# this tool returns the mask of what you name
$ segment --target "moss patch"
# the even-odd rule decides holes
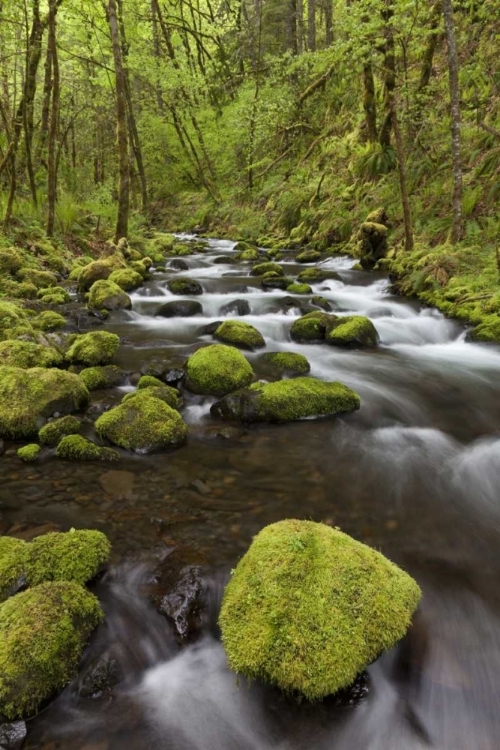
[[[485,317],[482,323],[472,330],[467,336],[468,340],[478,342],[500,342],[500,317],[493,315]]]
[[[352,684],[357,675],[384,651],[391,648],[405,635],[421,597],[421,591],[414,580],[380,553],[325,525],[307,521],[287,520],[266,527],[255,537],[249,550],[238,564],[225,591],[219,621],[230,668],[250,679],[261,679],[276,685],[287,693],[298,693],[310,700],[317,700]]]
[[[97,280],[107,280],[113,271],[121,268],[125,268],[126,264],[123,257],[117,253],[105,259],[92,262],[84,267],[78,278],[78,288],[80,292],[87,292]]]
[[[315,283],[327,280],[329,279],[341,281],[339,274],[334,271],[325,270],[317,267],[314,267],[305,269],[298,274],[297,281],[304,283]]]
[[[33,586],[50,581],[70,581],[76,583],[83,584],[95,577],[110,555],[111,547],[107,537],[101,532],[94,530],[73,530],[67,533],[53,532],[37,537],[26,546],[26,574],[29,585]]]
[[[314,250],[307,250],[302,252],[295,258],[298,263],[315,263],[321,259],[321,253]]]
[[[66,359],[73,364],[84,364],[90,366],[105,365],[111,362],[118,349],[120,341],[118,335],[103,331],[93,331],[76,337],[66,354]]]
[[[22,540],[5,536],[0,536],[0,603],[12,595],[21,587],[25,585],[26,581],[26,562],[27,544]]]
[[[211,345],[200,349],[191,356],[186,363],[187,385],[190,390],[196,393],[221,396],[250,384],[253,378],[253,369],[242,353],[233,347],[222,345]]]
[[[314,311],[295,320],[291,327],[290,334],[292,339],[299,342],[323,341],[326,333],[337,320],[337,316],[319,311]]]
[[[143,388],[128,394],[122,399],[122,403],[126,403],[132,399],[153,397],[159,399],[174,409],[178,410],[183,403],[178,390],[161,382],[160,385],[154,385]]]
[[[242,348],[249,349],[264,347],[265,343],[264,339],[258,330],[250,324],[244,322],[231,320],[226,320],[215,330],[214,337],[226,344]]]
[[[66,324],[66,319],[61,315],[54,311],[48,310],[41,313],[33,319],[32,323],[35,328],[44,331],[51,331],[63,328]]]
[[[67,416],[55,419],[47,423],[39,432],[38,436],[41,443],[45,445],[56,446],[64,436],[78,434],[81,428],[81,423],[79,419],[68,414]]]
[[[109,448],[99,446],[80,435],[73,434],[62,438],[57,447],[56,452],[56,457],[67,460],[84,461],[119,460],[120,454],[116,451]]]
[[[293,294],[311,294],[313,290],[309,285],[304,283],[300,284],[298,283],[294,283],[287,287],[287,291]]]
[[[33,328],[24,309],[12,302],[7,302],[0,299],[0,339],[4,340],[14,338],[19,335],[28,334],[33,334]]]
[[[125,291],[133,290],[139,287],[143,284],[143,279],[142,275],[130,268],[124,269],[117,269],[109,276],[109,281],[115,284]]]
[[[53,287],[55,288],[43,289],[38,292],[38,296],[42,303],[54,305],[62,305],[71,302],[71,297],[68,291],[61,287]]]
[[[263,276],[269,273],[276,274],[277,277],[284,276],[284,272],[283,268],[279,264],[272,262],[265,262],[254,266],[251,271],[251,274],[255,276]]]
[[[0,362],[6,366],[17,367],[25,369],[36,367],[55,367],[60,366],[63,362],[63,356],[55,349],[51,347],[36,344],[32,342],[15,340],[0,342]]]
[[[36,461],[40,453],[41,449],[40,445],[34,444],[30,444],[17,449],[17,456],[24,462],[28,463]]]
[[[113,365],[97,366],[83,369],[79,374],[79,376],[89,390],[92,391],[114,387],[121,385],[126,381],[126,375],[123,370]]]
[[[54,287],[57,285],[57,277],[52,273],[47,271],[43,271],[31,268],[24,268],[17,272],[17,277],[23,281],[27,281],[35,285],[39,289]]]
[[[122,309],[130,309],[132,305],[130,298],[123,290],[122,288],[112,281],[110,276],[110,280],[100,280],[95,282],[90,289],[87,302],[89,309],[100,310],[107,310],[112,311]],[[122,271],[118,271],[114,273],[122,273]]]
[[[275,369],[281,373],[285,373],[305,375],[310,372],[310,364],[305,356],[297,353],[289,352],[272,352],[264,354],[264,359],[272,365]]]
[[[325,341],[329,344],[340,347],[349,348],[355,348],[372,347],[378,345],[379,337],[376,328],[370,320],[363,316],[350,316],[336,319],[325,334]]]

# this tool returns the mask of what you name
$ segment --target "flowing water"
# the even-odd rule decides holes
[[[109,573],[95,585],[107,615],[84,657],[84,667],[105,656],[114,659],[122,677],[117,687],[95,698],[81,697],[81,675],[30,724],[26,748],[41,750],[310,750],[421,750],[498,750],[500,743],[500,557],[498,553],[500,534],[500,348],[466,343],[464,328],[413,302],[392,296],[385,276],[351,270],[352,261],[341,257],[328,260],[325,267],[339,272],[342,280],[314,284],[314,292],[329,300],[338,315],[357,313],[371,317],[382,339],[377,350],[345,351],[324,345],[300,345],[290,341],[290,324],[309,304],[307,295],[285,305],[286,291],[262,291],[246,265],[231,264],[232,243],[212,240],[209,253],[186,257],[189,269],[180,273],[166,267],[133,296],[133,311],[113,316],[106,327],[123,337],[117,363],[132,374],[151,367],[177,368],[201,345],[212,342],[203,327],[225,317],[221,309],[232,299],[247,299],[251,312],[243,319],[257,327],[266,339],[266,351],[296,351],[308,356],[313,377],[342,381],[361,394],[362,410],[340,419],[309,420],[282,426],[263,425],[232,431],[226,440],[209,413],[212,398],[188,395],[183,413],[192,430],[188,446],[174,452],[149,456],[124,456],[119,464],[67,464],[48,457],[41,465],[25,466],[9,455],[1,459],[5,472],[0,492],[0,531],[28,538],[41,528],[100,527],[112,539],[115,557]],[[402,643],[371,666],[354,696],[333,697],[315,705],[297,704],[264,685],[247,685],[228,671],[215,625],[223,582],[255,533],[267,524],[291,516],[330,523],[382,551],[418,578],[425,595],[410,633]],[[201,639],[180,648],[169,623],[152,607],[145,592],[157,561],[179,546],[194,551],[210,570],[209,610]],[[203,316],[183,319],[154,317],[159,306],[174,299],[165,283],[174,274],[195,278],[203,285]],[[117,402],[128,387],[95,394],[91,415]],[[247,354],[259,377],[270,377],[260,351]],[[304,267],[284,262],[287,276]],[[212,261],[227,254],[227,264]]]

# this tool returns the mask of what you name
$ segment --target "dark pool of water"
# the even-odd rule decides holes
[[[210,254],[188,257],[189,275],[202,282],[204,315],[194,319],[163,319],[153,315],[160,304],[173,299],[164,286],[172,271],[159,273],[133,296],[134,310],[111,319],[107,327],[123,337],[117,364],[134,373],[153,361],[171,367],[182,365],[187,355],[212,338],[199,333],[203,326],[222,317],[219,309],[231,299],[247,298],[252,310],[247,319],[265,336],[267,349],[306,353],[315,377],[346,382],[361,394],[362,409],[346,418],[247,428],[229,440],[218,437],[209,410],[212,399],[186,395],[185,417],[192,429],[189,444],[178,451],[150,456],[124,456],[118,464],[69,464],[50,458],[30,467],[9,456],[1,458],[0,532],[29,536],[34,527],[91,527],[103,529],[114,543],[112,571],[96,586],[108,615],[85,656],[86,662],[112,649],[126,676],[113,693],[94,700],[79,697],[76,681],[30,725],[26,748],[41,750],[233,750],[302,749],[369,750],[498,750],[500,739],[500,599],[498,586],[500,522],[500,348],[466,343],[463,329],[434,311],[390,295],[386,278],[351,270],[349,259],[332,259],[327,266],[340,272],[342,280],[316,284],[313,289],[332,302],[338,312],[369,315],[379,331],[382,345],[375,351],[343,351],[324,346],[291,343],[288,329],[307,298],[297,298],[297,307],[286,314],[279,310],[286,292],[262,292],[246,268],[230,265],[232,243],[213,241]],[[262,526],[289,516],[334,524],[400,563],[419,580],[425,595],[414,625],[406,641],[368,668],[368,689],[351,704],[332,698],[316,705],[297,704],[260,685],[247,686],[229,673],[213,626],[197,643],[179,649],[169,625],[149,604],[143,587],[157,559],[173,548],[185,546],[205,556],[216,590]],[[95,411],[119,400],[124,391],[95,393]],[[258,374],[267,374],[259,352],[248,355]],[[229,265],[212,264],[213,258],[227,252]],[[216,621],[218,597],[214,595],[212,615]],[[300,267],[290,264],[290,276]]]

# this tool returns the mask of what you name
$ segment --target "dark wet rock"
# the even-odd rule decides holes
[[[104,321],[108,319],[109,315],[108,311],[104,310],[100,311],[84,309],[76,305],[68,310],[69,306],[64,308],[64,314],[67,319],[67,329],[77,331],[85,331],[102,325]]]
[[[251,309],[248,301],[243,299],[236,299],[228,303],[221,308],[220,313],[226,315],[234,315],[243,316],[247,315],[251,313]]]
[[[206,561],[204,557],[192,550],[185,548],[177,548],[164,560],[160,564],[155,572],[155,580],[150,589],[151,598],[158,612],[166,617],[172,622],[177,636],[183,641],[191,639],[199,633],[206,619],[207,603],[209,588],[206,576]]]
[[[78,692],[79,696],[85,698],[97,698],[104,694],[109,692],[121,681],[122,677],[121,671],[118,663],[115,659],[101,658],[91,664],[84,674],[81,680]]]
[[[237,440],[247,434],[245,430],[231,425],[218,425],[207,428],[204,432],[204,435],[209,438],[215,439],[232,440]]]
[[[225,321],[219,320],[206,325],[199,329],[200,335],[214,335],[216,331],[219,327]]]
[[[172,369],[165,375],[164,380],[167,384],[171,386],[175,386],[183,380],[184,374],[184,369]]]
[[[231,260],[228,256],[218,256],[211,261],[215,264],[228,264],[232,261]]]
[[[275,288],[285,290],[291,285],[293,284],[293,279],[284,277],[274,277],[270,278],[263,278],[261,282],[261,286],[265,289],[271,289]]]
[[[286,313],[293,309],[297,309],[304,313],[310,309],[307,303],[291,296],[287,296],[276,300],[274,305],[273,310],[280,313]]]
[[[158,378],[163,381],[167,375],[171,370],[171,364],[163,359],[153,359],[141,366],[141,375],[150,375]],[[165,343],[162,345],[165,346]]]
[[[4,454],[5,450],[5,446],[4,441],[0,439],[0,456]]]
[[[168,263],[168,268],[174,270],[185,271],[189,269],[188,265],[184,260],[176,258],[177,259],[174,259]]]
[[[200,283],[194,279],[186,278],[175,278],[167,281],[167,287],[172,294],[181,295],[199,295],[203,294],[203,289]]]
[[[323,297],[319,296],[313,296],[311,300],[310,299],[311,304],[327,312],[331,312],[334,308],[332,304],[328,300]]]
[[[156,313],[157,316],[170,318],[171,317],[190,317],[204,314],[203,313],[203,307],[198,301],[192,300],[174,300],[176,301],[169,302],[161,306]]]
[[[0,750],[20,750],[27,735],[27,729],[25,721],[17,721],[10,723],[0,723]]]

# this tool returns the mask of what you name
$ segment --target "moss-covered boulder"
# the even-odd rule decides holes
[[[283,374],[306,375],[310,372],[310,364],[305,356],[297,353],[289,352],[269,352],[264,355],[264,359],[277,371]]]
[[[0,536],[0,603],[17,592],[22,588],[26,586],[26,556],[27,544],[22,540],[11,537],[4,536]]]
[[[68,291],[62,287],[57,286],[52,288],[47,288],[39,290],[38,297],[42,303],[53,305],[61,305],[69,303],[71,301],[71,297]]]
[[[122,290],[127,291],[133,290],[139,287],[143,284],[143,278],[141,274],[130,268],[114,270],[109,277],[108,281],[113,283],[120,287]]]
[[[16,303],[0,300],[0,340],[4,340],[14,338],[21,335],[30,335],[34,332],[32,325],[25,310]]]
[[[250,273],[254,276],[263,276],[269,273],[273,273],[280,277],[284,276],[284,271],[282,267],[278,264],[274,262],[264,262],[254,266],[253,267]]]
[[[99,446],[81,435],[73,434],[62,438],[56,448],[56,456],[61,459],[77,461],[100,461],[105,460],[112,461],[120,459],[120,454],[115,450],[105,447]]]
[[[182,404],[182,400],[179,391],[172,387],[160,382],[158,385],[151,385],[141,387],[136,391],[126,394],[122,400],[122,403],[126,403],[132,399],[153,397],[159,399],[174,409],[178,410]]]
[[[48,533],[38,537],[26,545],[26,556],[25,560],[27,581],[30,586],[34,586],[51,581],[65,581],[83,584],[95,577],[109,557],[111,549],[109,541],[102,532],[94,530],[73,530],[66,533],[56,532]]]
[[[286,290],[294,284],[294,279],[287,277],[280,277],[272,275],[265,277],[261,277],[261,287],[266,290],[267,289],[277,289]]]
[[[51,310],[46,310],[34,318],[32,322],[32,326],[42,331],[54,331],[65,327],[66,323],[66,319],[60,314]]]
[[[90,366],[105,365],[110,364],[118,349],[120,341],[118,335],[103,331],[93,331],[88,333],[77,336],[66,353],[66,360],[73,364],[82,364]]]
[[[55,413],[66,414],[80,411],[88,405],[90,393],[77,375],[57,369],[34,368],[27,370],[9,367],[0,367],[0,437],[14,439],[36,435],[47,419]]]
[[[313,311],[295,320],[292,325],[290,332],[291,337],[294,341],[301,342],[312,342],[324,340],[326,333],[337,320],[337,316],[319,311]]]
[[[9,274],[13,275],[20,271],[23,265],[23,260],[16,248],[13,247],[0,250],[0,274]]]
[[[79,375],[89,391],[104,389],[115,387],[122,385],[126,382],[127,376],[125,372],[117,366],[111,365],[105,366],[98,366],[86,368],[81,371]]]
[[[151,258],[147,257],[140,260],[133,261],[129,264],[129,268],[136,272],[142,276],[143,280],[146,280],[150,278],[149,270],[152,264]]]
[[[230,668],[250,679],[261,679],[277,686],[288,694],[299,694],[312,701],[320,699],[352,684],[356,677],[384,651],[391,648],[405,635],[421,597],[419,586],[411,577],[381,554],[336,529],[309,521],[287,520],[266,527],[255,537],[249,549],[237,566],[225,591],[219,619],[223,642]]]
[[[131,309],[132,305],[130,298],[121,287],[109,280],[101,280],[94,283],[91,288],[88,297],[87,304],[89,309],[98,310],[106,310],[113,311],[123,309]]]
[[[377,345],[379,340],[378,332],[372,322],[367,318],[363,316],[347,316],[338,318],[329,326],[325,336],[325,340],[328,344],[339,347],[348,348],[359,348],[372,347]]]
[[[43,367],[47,368],[60,366],[63,363],[64,359],[61,353],[55,349],[49,346],[40,345],[29,341],[13,340],[0,342],[0,361],[4,366],[19,367],[25,369],[37,367]]]
[[[26,463],[30,463],[36,461],[41,451],[41,447],[37,444],[30,444],[17,449],[17,455],[22,461]]]
[[[99,417],[95,424],[95,428],[99,436],[122,448],[142,453],[148,453],[182,445],[187,441],[189,431],[188,427],[178,412],[162,400],[145,393],[144,395],[129,399]]]
[[[234,260],[238,261],[247,262],[252,262],[260,260],[261,255],[259,251],[256,247],[248,247],[240,252],[237,252],[234,256]]]
[[[81,421],[76,417],[72,415],[68,415],[50,421],[41,428],[38,434],[39,441],[44,445],[55,446],[59,443],[62,438],[68,435],[74,435],[79,433],[81,429]]]
[[[229,394],[211,406],[211,414],[217,418],[237,420],[245,423],[264,422],[288,422],[313,417],[332,416],[357,410],[360,406],[359,395],[340,382],[325,382],[308,377],[300,377],[292,380],[284,380],[272,383],[256,383],[247,388]]]
[[[117,253],[103,260],[95,261],[85,266],[79,276],[78,281],[78,288],[80,292],[87,292],[96,281],[108,279],[113,271],[126,267],[126,263],[121,255]]]
[[[102,613],[98,600],[78,584],[68,582],[46,583],[11,597],[0,606],[0,713],[9,719],[32,716],[37,711],[41,703],[63,688],[74,675],[81,655],[90,635],[102,618]]]
[[[311,250],[306,250],[297,255],[296,260],[299,263],[315,263],[321,259],[321,254],[317,251],[310,249]]]
[[[320,308],[322,310],[328,312],[334,309],[331,303],[325,298],[321,296],[316,295],[311,298],[310,303],[315,306]]]
[[[251,365],[241,352],[234,347],[216,344],[201,348],[190,357],[186,364],[187,388],[195,393],[221,396],[248,385],[252,382],[254,373]]]
[[[40,290],[45,288],[56,287],[57,283],[57,276],[51,272],[30,268],[23,268],[17,272],[17,277],[23,281],[27,281],[35,285]]]
[[[491,316],[486,316],[483,322],[467,333],[467,341],[480,342],[489,342],[500,343],[500,318],[496,315],[489,315]]]
[[[300,294],[298,295],[307,294],[311,294],[313,290],[308,284],[302,283],[294,283],[287,287],[287,291],[291,294]]]
[[[317,267],[313,267],[302,270],[298,275],[297,280],[302,283],[316,283],[331,279],[340,281],[342,280],[340,276],[337,272],[324,269]]]
[[[203,289],[200,283],[194,279],[186,278],[175,278],[167,281],[167,288],[172,294],[179,295],[199,295],[203,294]]]
[[[363,269],[372,269],[379,260],[385,257],[388,249],[388,245],[387,241],[388,235],[388,228],[384,224],[373,221],[365,221],[361,226],[357,235],[357,255],[360,259],[360,263]]]
[[[242,348],[251,350],[265,346],[265,341],[262,335],[256,328],[249,324],[241,321],[227,320],[218,326],[213,336],[223,343]]]

